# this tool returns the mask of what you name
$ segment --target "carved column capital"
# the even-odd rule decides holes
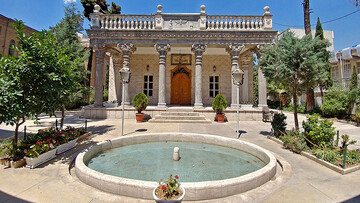
[[[245,46],[244,44],[234,43],[235,44],[230,44],[228,48],[227,47],[227,52],[231,54],[232,55],[236,55],[238,56],[242,50],[243,48],[244,50]]]
[[[207,47],[207,45],[205,44],[193,44],[191,48],[192,51],[196,53],[197,52],[204,52]]]
[[[171,44],[155,44],[155,47],[157,51],[161,54],[161,53],[165,54],[169,51],[171,50],[170,45]]]
[[[99,50],[103,50],[105,48],[105,44],[103,43],[91,43],[91,45],[95,51]]]
[[[131,43],[128,43],[124,44],[117,44],[117,46],[123,53],[126,52],[131,53],[135,51],[136,51],[136,47]]]

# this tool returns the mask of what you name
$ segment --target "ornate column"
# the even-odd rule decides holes
[[[258,106],[261,107],[267,107],[267,90],[266,79],[263,73],[261,68],[259,66],[258,69]],[[263,45],[257,45],[255,51],[256,54],[258,59],[261,57],[260,52],[261,46]]]
[[[119,44],[117,45],[120,50],[121,50],[123,59],[123,68],[128,68],[130,71],[130,61],[132,53],[136,50],[136,49],[133,44],[129,43],[127,44]],[[124,102],[124,105],[130,105],[129,88],[129,83],[126,83],[125,86],[125,98],[123,102]]]
[[[118,52],[113,51],[109,53],[111,53],[109,67],[109,92],[108,101],[110,102],[119,103],[121,99],[121,81],[120,77],[119,72],[121,68],[121,59]]]
[[[205,50],[207,46],[206,44],[193,44],[191,49],[195,54],[195,99],[194,108],[203,108],[202,97],[202,59],[203,53]]]
[[[231,58],[231,62],[232,70],[231,72],[237,69],[240,69],[239,64],[239,56],[242,49],[246,47],[242,44],[235,43],[228,46],[227,51],[230,54]],[[237,89],[236,85],[231,82],[231,108],[235,108],[237,107],[237,103],[236,98],[237,92],[236,94]]]
[[[92,45],[95,51],[96,63],[96,67],[95,86],[95,97],[94,106],[97,107],[102,107],[103,105],[103,83],[104,85],[103,77],[104,63],[105,49],[104,51],[105,45],[102,43],[97,43]]]
[[[169,50],[170,52],[170,45],[168,44],[155,44],[155,47],[156,49],[159,53],[159,90],[158,107],[163,108],[167,107],[166,106],[166,82],[166,55]]]

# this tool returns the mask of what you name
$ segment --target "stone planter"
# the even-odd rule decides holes
[[[39,155],[39,156],[35,158],[25,157],[26,161],[26,167],[33,169],[34,168],[56,157],[56,149],[54,149],[49,151]]]
[[[10,164],[12,168],[18,168],[23,166],[27,163],[26,162],[25,158],[23,158],[17,161],[10,161]]]
[[[156,196],[155,192],[158,187],[158,186],[154,188],[153,193],[153,197],[155,200],[155,202],[160,203],[181,203],[183,199],[185,196],[186,191],[185,190],[181,184],[180,187],[180,188],[183,193],[178,199],[169,201],[164,200],[160,199]]]
[[[69,150],[75,147],[77,143],[77,139],[79,139],[77,138],[73,140],[72,140],[67,143],[65,143],[61,145],[56,147],[56,153],[57,155],[64,152]]]
[[[83,140],[92,135],[92,133],[90,132],[88,132],[82,135],[77,138],[77,143],[79,143]]]

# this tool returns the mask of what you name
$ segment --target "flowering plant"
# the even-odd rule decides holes
[[[55,147],[54,146],[52,143],[46,143],[46,141],[41,141],[43,142],[37,141],[35,144],[31,145],[29,149],[25,149],[24,152],[27,157],[34,158],[38,157],[41,154],[51,150]]]
[[[170,174],[168,179],[164,183],[162,178],[159,182],[159,185],[155,192],[156,196],[163,200],[169,201],[178,199],[183,193],[180,188],[180,184],[177,180],[179,179],[178,175],[175,175],[175,178],[172,177],[172,174]]]

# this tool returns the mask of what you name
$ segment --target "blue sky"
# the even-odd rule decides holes
[[[302,0],[207,0],[112,0],[122,7],[122,14],[148,14],[155,13],[158,4],[162,4],[164,13],[200,13],[200,5],[206,5],[206,14],[251,15],[263,15],[263,6],[270,5],[270,11],[273,15],[273,30],[283,31],[289,27],[279,25],[280,24],[298,26],[303,29],[303,17]],[[64,1],[75,1],[79,10],[83,10],[80,0],[0,0],[0,14],[10,18],[16,18],[24,21],[29,26],[38,30],[47,29],[51,26],[54,26],[63,17],[64,7]],[[330,23],[323,24],[323,30],[333,30],[335,35],[334,42],[335,50],[339,50],[360,43],[360,11],[350,16]],[[360,7],[354,7],[351,0],[310,0],[310,8],[312,9],[311,18],[312,29],[315,29],[315,25],[318,17],[323,22],[340,17],[360,9]],[[84,28],[88,28],[89,21],[85,20]],[[111,4],[111,0],[106,1]]]

